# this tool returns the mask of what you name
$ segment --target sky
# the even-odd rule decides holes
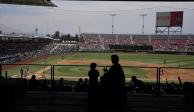
[[[37,26],[39,35],[53,34],[57,30],[64,34],[70,34],[74,35],[79,32],[79,26],[81,33],[105,33],[112,34],[112,18],[109,14],[117,14],[114,17],[114,33],[121,34],[142,34],[142,29],[143,19],[141,14],[146,14],[144,21],[144,34],[155,34],[156,12],[177,11],[184,11],[183,28],[183,34],[194,34],[194,2],[149,2],[141,1],[137,2],[133,1],[73,1],[55,0],[51,1],[59,7],[44,7],[38,6],[16,5],[0,4],[0,25],[19,30],[25,33],[35,34],[35,29]]]

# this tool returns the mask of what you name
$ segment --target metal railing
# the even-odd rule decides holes
[[[8,72],[2,68],[5,66],[43,66],[41,67],[49,66],[50,68],[50,74],[51,88],[54,83],[55,79],[55,68],[58,67],[72,67],[74,66],[79,67],[77,66],[82,67],[88,67],[89,69],[89,65],[60,65],[44,64],[0,64],[0,76],[1,78],[3,74],[2,74],[4,70],[5,72],[5,76],[7,80],[7,78]],[[181,69],[194,69],[194,68],[189,68],[173,67],[153,67],[137,66],[121,66],[124,68],[135,68],[150,69],[155,69],[156,71],[156,79],[153,81],[156,81],[156,85],[157,95],[160,95],[161,91],[160,93],[161,87],[161,74],[163,69],[178,69],[176,70]],[[22,73],[20,74],[22,79],[23,78],[24,78]],[[104,67],[104,65],[100,65],[97,67]],[[179,78],[179,83],[180,81],[180,77],[176,76]],[[109,67],[111,66],[106,66]]]

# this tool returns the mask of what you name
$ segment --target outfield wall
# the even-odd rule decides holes
[[[97,51],[89,50],[85,50],[77,52],[78,54],[79,52],[86,53],[111,53],[118,52],[116,53],[120,52],[123,53],[121,52],[126,53],[144,53],[159,54],[168,54],[183,55],[194,55],[194,52],[182,52],[168,51],[159,51],[145,50],[131,50],[121,49],[118,49],[114,50],[105,50]]]
[[[194,55],[194,52],[180,52],[166,51],[153,51],[153,53],[158,54],[177,54],[184,55],[182,54],[187,55]]]

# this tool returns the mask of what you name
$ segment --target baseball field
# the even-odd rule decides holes
[[[123,67],[124,72],[125,74],[126,80],[130,80],[130,77],[134,75],[140,79],[147,81],[155,81],[156,79],[157,69],[151,67],[165,67],[161,71],[161,81],[166,81],[166,79],[169,81],[178,81],[178,75],[184,81],[194,81],[194,69],[189,69],[194,67],[194,56],[184,55],[159,54],[134,53],[70,53],[72,54],[56,55],[50,55],[42,56],[38,58],[25,61],[16,63],[19,64],[49,64],[54,65],[54,73],[55,79],[63,78],[69,80],[78,80],[79,77],[86,78],[88,77],[89,66],[92,61],[98,64],[97,68],[100,72],[100,75],[103,75],[103,66],[111,66],[111,60],[110,58],[112,54],[117,54],[120,59],[120,63]],[[21,68],[23,71],[23,77],[30,78],[34,73],[38,79],[50,79],[51,70],[51,66],[45,65],[46,66],[40,65],[3,65],[2,70],[3,68],[3,76],[5,75],[5,71],[7,71],[8,77],[21,77]],[[167,68],[169,67],[178,67],[176,68]]]

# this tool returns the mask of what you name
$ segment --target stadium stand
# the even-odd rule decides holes
[[[130,51],[131,47],[125,47],[128,46],[137,46],[131,51],[144,51],[163,52],[167,52],[171,53],[176,52],[181,52],[191,54],[193,54],[194,50],[194,36],[192,35],[169,35],[171,36],[163,35],[143,35],[115,34],[98,34],[82,33],[80,38],[79,39],[75,38],[64,38],[63,40],[57,41],[56,40],[52,38],[32,37],[26,35],[10,34],[1,34],[0,37],[0,43],[1,41],[0,50],[0,62],[3,64],[10,63],[14,63],[21,60],[28,59],[39,56],[45,54],[62,54],[80,51],[110,51],[115,50],[115,47],[121,49],[128,51]]]
[[[191,35],[169,35],[171,36],[163,35],[135,35],[113,34],[115,35],[109,34],[93,34],[83,33],[82,35],[84,39],[84,42],[81,42],[80,45],[80,49],[83,50],[88,50],[92,51],[101,50],[101,51],[106,50],[110,50],[110,45],[135,45],[140,46],[145,45],[149,45],[153,46],[153,51],[159,51],[178,52],[193,52],[193,36]]]
[[[13,34],[15,35],[2,35],[0,38],[0,63],[3,64],[9,64],[24,60],[36,58],[42,55],[49,54],[50,50],[54,47],[53,40],[49,38],[26,37],[26,36],[19,35]]]
[[[56,44],[50,52],[52,54],[62,54],[74,52],[78,50],[78,45],[76,44],[71,44],[60,43]]]
[[[109,46],[119,46],[123,47],[130,46],[152,46],[154,51],[167,51],[172,52],[176,51],[181,52],[194,52],[193,46],[194,46],[193,39],[194,41],[194,36],[190,35],[179,35],[163,36],[149,35],[141,36],[143,35],[105,34],[88,34],[82,33],[83,41],[78,42],[65,40],[65,42],[57,42],[52,39],[44,38],[29,38],[18,36],[14,37],[8,36],[2,36],[0,40],[1,41],[0,48],[0,60],[1,64],[12,63],[19,61],[38,57],[45,54],[64,54],[70,52],[77,52],[79,46],[81,50],[96,51],[107,51],[113,49]],[[5,92],[1,92],[0,96],[5,98],[1,101],[5,101],[4,105],[3,112],[16,111],[24,111],[28,112],[35,111],[41,112],[46,111],[61,111],[82,112],[90,111],[87,104],[87,96],[88,84],[87,80],[81,79],[78,81],[66,81],[62,79],[60,81],[56,80],[52,83],[47,80],[37,80],[37,85],[33,89],[30,85],[29,81],[24,80],[16,81],[9,81],[13,79],[7,79],[1,78],[0,85],[1,89]],[[125,84],[128,93],[127,98],[127,106],[121,111],[129,111],[134,112],[147,111],[151,112],[158,111],[167,112],[165,111],[176,112],[189,112],[193,111],[191,105],[194,101],[189,99],[193,98],[192,92],[193,85],[185,83],[183,90],[181,86],[174,83],[168,84],[162,84],[160,85],[162,96],[158,97],[155,96],[156,91],[157,87],[155,83],[145,83],[145,90],[139,93],[131,87],[131,82]],[[17,92],[17,87],[21,89]],[[10,109],[8,104],[12,104]]]

